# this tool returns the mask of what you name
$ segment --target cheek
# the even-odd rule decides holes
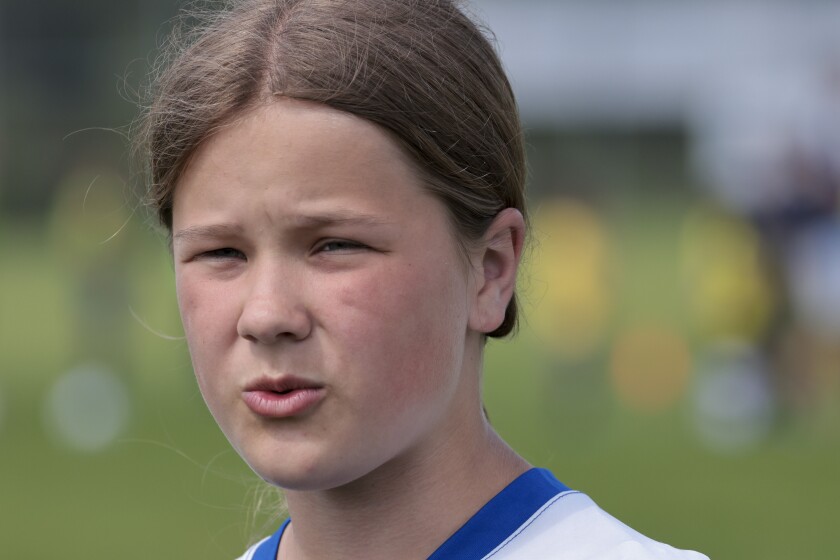
[[[176,272],[176,292],[181,319],[189,342],[200,339],[198,333],[211,333],[230,326],[224,320],[230,313],[231,293],[225,293],[212,283],[184,274],[178,275]]]
[[[377,383],[376,389],[387,402],[389,408],[405,406],[420,395],[431,393],[447,384],[446,380],[459,370],[467,324],[463,291],[459,292],[459,278],[451,278],[446,274],[419,274],[416,266],[390,269],[345,283],[335,291],[334,317],[349,355],[344,360],[355,358],[368,383]]]
[[[200,303],[202,300],[200,284],[176,268],[175,281],[177,301],[182,323],[188,338],[196,317],[201,309]]]
[[[231,328],[230,319],[230,310],[226,304],[230,299],[225,297],[206,283],[188,276],[176,274],[176,290],[181,318],[195,372],[202,390],[207,389],[205,379],[211,372],[209,366],[218,362],[218,355],[224,350],[229,331],[235,332],[235,324]]]

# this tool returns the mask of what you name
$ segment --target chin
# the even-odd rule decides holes
[[[347,485],[357,479],[353,477],[341,476],[337,473],[304,473],[283,471],[262,472],[254,470],[260,477],[268,483],[279,488],[290,491],[310,492],[332,490]]]
[[[264,457],[258,457],[250,458],[244,454],[251,469],[266,482],[283,489],[293,491],[310,491],[329,490],[343,486],[361,477],[364,473],[357,475],[349,470],[345,461],[339,459],[303,460],[299,455],[288,462],[283,459],[290,453],[269,453]]]

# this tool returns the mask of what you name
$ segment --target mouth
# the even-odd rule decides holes
[[[297,390],[314,389],[322,389],[324,385],[307,379],[295,376],[282,376],[276,378],[266,377],[262,377],[258,379],[246,386],[245,391],[259,391],[270,392],[280,394],[287,394]]]
[[[259,416],[270,418],[288,418],[306,414],[321,402],[326,395],[326,390],[323,385],[306,379],[293,376],[284,376],[277,378],[263,377],[250,384],[243,390],[242,397],[244,402],[252,412]]]

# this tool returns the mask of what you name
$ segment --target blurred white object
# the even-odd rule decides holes
[[[787,276],[790,287],[792,304],[797,320],[804,325],[831,335],[840,336],[840,221],[834,220],[814,225],[797,234],[785,255]]]
[[[766,100],[790,100],[797,95],[798,79],[822,53],[840,49],[840,2],[829,0],[688,0],[677,2],[670,0],[528,0],[471,0],[475,12],[494,30],[526,120],[533,122],[596,122],[640,124],[683,120],[711,100],[716,107],[724,104],[734,92],[737,101],[751,97],[759,105],[767,106]],[[742,96],[732,88],[745,88]]]
[[[732,342],[716,345],[701,361],[702,365],[697,375],[692,399],[694,424],[701,441],[710,448],[718,452],[731,453],[752,449],[769,435],[775,412],[775,402],[768,381],[765,364],[756,351],[747,345]]]
[[[129,397],[124,383],[116,376],[106,369],[95,365],[84,365],[71,370],[60,376],[50,391],[45,402],[44,415],[47,428],[61,444],[79,451],[98,451],[113,442],[126,426],[129,416]]]
[[[728,208],[751,216],[789,204],[797,186],[783,176],[792,148],[813,152],[814,142],[840,165],[839,101],[826,87],[825,74],[840,63],[840,2],[833,0],[682,0],[635,0],[631,2],[611,0],[471,0],[475,12],[494,30],[524,118],[529,126],[600,126],[637,129],[661,126],[684,127],[689,135],[693,163],[701,177]]]

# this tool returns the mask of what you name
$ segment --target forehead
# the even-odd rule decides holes
[[[390,162],[412,168],[412,162],[405,152],[383,129],[371,122],[356,116],[319,103],[287,98],[278,98],[271,102],[260,105],[231,120],[203,143],[193,156],[190,167],[208,157],[216,160],[229,155],[229,159],[254,160],[261,159],[267,167],[280,160],[288,164],[304,167],[327,167],[346,159],[353,159],[361,170],[375,164]]]
[[[414,164],[397,142],[379,126],[356,116],[317,103],[282,98],[250,111],[221,129],[198,149],[178,184],[173,197],[173,233],[184,227],[218,220],[234,208],[254,212],[270,208],[274,217],[297,221],[302,216],[355,214],[388,220],[401,219],[400,212],[411,212],[413,204],[421,204],[427,213],[429,204],[448,216],[442,203],[424,187]],[[242,203],[242,199],[254,201],[250,207]]]
[[[353,172],[353,176],[346,176],[346,183],[370,181],[377,175],[399,176],[404,180],[415,180],[408,158],[394,141],[376,125],[362,119],[317,103],[281,98],[273,102],[260,106],[231,121],[206,140],[196,151],[177,185],[174,198],[176,206],[182,191],[194,189],[196,184],[204,185],[222,180],[229,184],[256,183],[265,187],[307,181],[317,190],[331,174]]]

